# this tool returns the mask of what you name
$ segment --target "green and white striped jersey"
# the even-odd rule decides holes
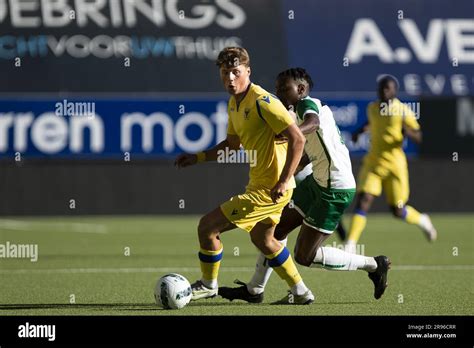
[[[322,105],[320,100],[308,96],[298,102],[296,107],[297,123],[299,125],[303,122],[306,114],[311,113],[316,113],[319,117],[320,124],[318,130],[310,134],[305,135],[306,139],[305,150],[312,164],[313,170],[313,176],[318,185],[326,188],[339,189],[354,189],[356,186],[352,170],[349,152],[345,144],[339,129],[336,123],[331,110],[327,105]]]

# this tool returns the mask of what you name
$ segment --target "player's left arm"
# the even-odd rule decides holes
[[[304,135],[313,133],[319,129],[320,122],[318,114],[314,112],[309,112],[304,115],[304,120],[298,127],[300,130]],[[293,110],[289,110],[289,113],[296,122],[298,116],[296,114]],[[285,140],[286,143],[287,139],[280,134],[279,133],[278,137]]]
[[[420,125],[417,120],[414,113],[409,109],[408,108],[405,110],[405,114],[402,127],[404,135],[408,137],[409,139],[419,145],[422,141],[422,134]]]
[[[314,113],[306,113],[304,117],[304,121],[299,126],[299,128],[304,135],[313,133],[319,129],[320,122],[318,114]]]
[[[297,115],[301,116],[303,122],[299,126],[299,128],[303,134],[310,134],[318,130],[320,125],[319,114],[319,109],[315,102],[311,99],[307,98],[299,101],[297,105]]]

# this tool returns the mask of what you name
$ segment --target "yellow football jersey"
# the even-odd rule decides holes
[[[390,167],[397,164],[392,162],[399,160],[402,162],[406,161],[404,152],[402,148],[403,140],[402,126],[405,125],[415,130],[421,129],[416,119],[415,114],[408,106],[402,103],[399,99],[396,98],[386,104],[381,104],[380,101],[375,101],[369,104],[367,110],[371,140],[370,148],[367,156],[370,161],[379,165]]]
[[[254,151],[256,158],[256,162],[250,168],[247,190],[270,189],[277,183],[285,163],[287,154],[287,144],[276,141],[275,136],[295,122],[279,99],[273,96],[258,85],[251,84],[250,88],[238,107],[237,108],[235,97],[231,97],[228,104],[228,134],[239,136],[242,145],[246,151]],[[293,176],[289,184],[289,189],[296,187]]]

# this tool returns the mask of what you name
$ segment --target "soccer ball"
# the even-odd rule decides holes
[[[178,274],[172,273],[164,276],[159,279],[156,284],[154,294],[156,303],[161,307],[165,309],[179,309],[185,307],[190,301],[192,297],[192,292],[190,283],[186,278]]]

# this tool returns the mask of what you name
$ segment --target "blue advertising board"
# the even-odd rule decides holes
[[[390,73],[399,79],[402,91],[414,96],[423,95],[474,95],[474,0],[458,0],[454,2],[443,0],[399,0],[387,1],[371,0],[355,1],[285,0],[282,9],[282,17],[286,27],[289,61],[290,66],[300,66],[309,70],[315,82],[315,88],[320,91],[346,92],[350,94],[357,91],[374,91],[378,74]]]
[[[30,158],[79,159],[122,159],[126,155],[136,158],[172,158],[182,152],[196,152],[209,148],[226,138],[227,124],[227,102],[224,98],[190,99],[76,99],[51,99],[0,99],[0,158],[13,158],[17,155]],[[366,120],[365,110],[370,100],[366,99],[352,100],[325,100],[332,110],[351,154],[358,156],[365,153],[369,145],[368,137],[361,137],[357,144],[351,142],[351,132],[363,125]],[[416,147],[407,141],[405,149],[408,154],[416,154]]]

